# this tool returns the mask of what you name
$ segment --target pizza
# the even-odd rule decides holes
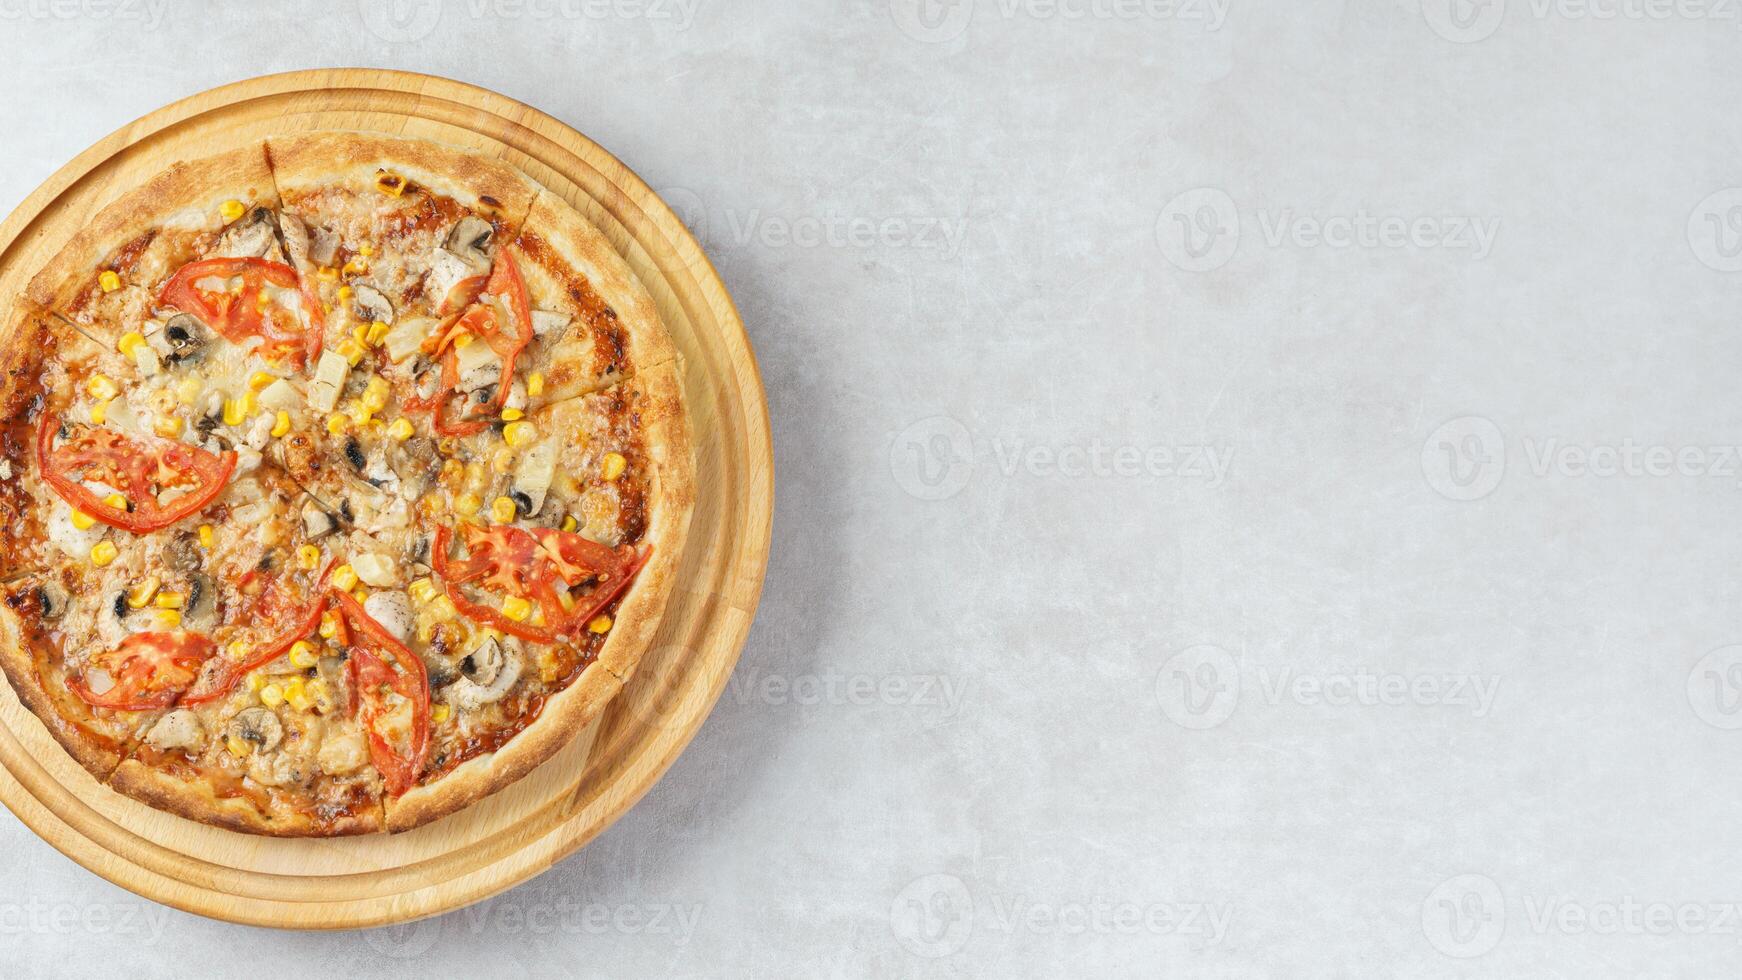
[[[649,645],[673,586],[693,502],[693,472],[678,359],[648,293],[600,232],[561,198],[499,160],[422,140],[327,131],[280,138],[176,166],[106,206],[34,276],[0,329],[0,667],[20,699],[74,758],[113,790],[189,819],[256,835],[327,836],[411,829],[452,813],[514,782],[571,740],[621,689]]]

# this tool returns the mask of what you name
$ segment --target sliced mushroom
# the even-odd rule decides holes
[[[481,685],[489,685],[496,679],[506,660],[502,644],[495,637],[486,635],[481,642],[468,653],[460,662],[460,670],[466,679]]]
[[[468,215],[460,220],[451,231],[444,244],[446,249],[471,263],[475,267],[489,267],[490,261],[486,251],[495,230],[489,222],[476,216]]]
[[[253,258],[266,257],[277,248],[277,224],[272,210],[265,207],[255,207],[223,230],[214,249],[214,257],[233,258]]]
[[[333,531],[336,525],[331,515],[312,500],[305,503],[302,509],[302,517],[304,525],[305,535],[310,540],[317,539]]]
[[[414,614],[407,594],[394,590],[372,592],[364,602],[364,611],[385,629],[402,642],[408,639],[414,626]]]
[[[192,754],[197,752],[204,747],[206,735],[198,716],[189,709],[177,709],[163,716],[152,728],[145,738],[154,749],[164,752],[179,750]]]
[[[70,600],[68,593],[56,582],[45,580],[36,585],[35,595],[41,616],[46,619],[57,619],[66,613]]]
[[[314,271],[309,257],[310,241],[308,228],[299,216],[289,212],[281,212],[279,216],[279,230],[286,253],[291,265],[301,274],[308,275]]]
[[[244,709],[233,718],[227,729],[227,735],[240,739],[262,753],[269,752],[276,748],[282,739],[283,725],[272,710],[259,706]]]
[[[198,630],[207,630],[217,625],[217,598],[213,581],[210,577],[202,572],[197,572],[189,576],[187,588],[184,596],[181,622],[184,628]]]
[[[208,341],[209,333],[206,327],[197,317],[187,313],[180,313],[171,318],[164,327],[163,336],[167,346],[169,359],[173,362],[178,362],[198,356]]]
[[[552,440],[544,440],[525,451],[514,472],[511,496],[526,517],[533,517],[542,510],[546,496],[554,478],[556,454],[556,446]]]
[[[428,437],[419,435],[411,438],[402,443],[393,443],[389,448],[387,462],[399,479],[401,496],[410,499],[420,499],[428,491],[440,466],[436,443]]]
[[[319,676],[326,684],[317,686],[317,706],[323,715],[331,717],[345,713],[349,690],[345,658],[330,656],[323,657],[318,661],[316,669]]]
[[[358,320],[364,323],[382,322],[391,325],[394,319],[394,307],[382,292],[374,287],[363,283],[355,283],[353,287],[353,313]]]
[[[204,561],[201,548],[195,533],[190,531],[179,531],[171,538],[166,549],[168,563],[172,569],[185,575],[200,573]]]
[[[446,689],[446,698],[463,709],[471,710],[497,701],[506,695],[519,678],[522,668],[522,658],[517,651],[507,649],[493,638],[488,638],[462,660],[460,666],[462,676]]]
[[[424,292],[436,306],[437,313],[451,313],[471,297],[470,291],[457,289],[461,284],[484,274],[488,267],[488,260],[484,259],[481,267],[462,256],[446,249],[438,248],[431,253],[428,265],[429,269],[424,282]]]

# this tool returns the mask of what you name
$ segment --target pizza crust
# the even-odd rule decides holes
[[[476,210],[497,212],[511,227],[518,228],[541,188],[513,167],[479,153],[424,140],[361,132],[319,132],[267,139],[266,150],[278,191],[283,198],[294,200],[299,193],[325,186],[373,187],[377,172],[384,168]]]
[[[123,759],[125,747],[117,749],[98,741],[69,722],[56,705],[54,694],[44,687],[32,650],[23,633],[18,616],[9,609],[0,609],[0,669],[24,706],[40,721],[51,736],[98,781],[106,780]]]
[[[212,793],[205,783],[185,780],[171,773],[154,769],[134,758],[122,761],[107,781],[109,786],[126,795],[161,810],[192,820],[250,834],[280,837],[324,837],[358,835],[383,830],[385,823],[384,813],[379,806],[329,822],[319,822],[306,814],[288,809],[266,815],[244,798],[221,798]]]
[[[73,309],[82,293],[90,287],[102,263],[119,248],[187,211],[189,222],[208,222],[214,232],[223,225],[218,210],[225,201],[239,201],[249,208],[257,206],[278,207],[278,199],[263,145],[256,144],[212,157],[181,162],[103,207],[35,276],[27,288],[27,298],[42,308],[64,313]]]

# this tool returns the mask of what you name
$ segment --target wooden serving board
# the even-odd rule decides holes
[[[676,216],[639,177],[587,138],[553,118],[493,92],[445,79],[388,70],[309,70],[258,78],[214,89],[160,109],[107,137],[57,172],[0,225],[0,305],[7,305],[37,268],[102,205],[178,160],[215,154],[271,134],[326,129],[376,131],[432,139],[498,156],[573,203],[602,230],[648,287],[681,354],[696,455],[697,503],[677,587],[653,648],[605,715],[551,760],[508,789],[454,816],[404,834],[330,840],[278,840],[231,833],[161,813],[103,787],[62,751],[6,684],[0,684],[0,801],[50,844],[95,873],[142,896],[191,912],[236,922],[298,928],[360,927],[400,922],[462,907],[529,879],[590,841],[638,800],[675,760],[719,698],[745,639],[759,598],[770,542],[773,472],[767,409],[756,364],[732,301],[702,250]]]

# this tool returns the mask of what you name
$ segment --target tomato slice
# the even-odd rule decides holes
[[[146,632],[130,635],[115,649],[92,658],[92,665],[113,677],[113,686],[100,694],[93,692],[82,674],[68,679],[68,687],[86,702],[98,707],[134,711],[164,708],[174,703],[177,695],[195,681],[201,666],[215,651],[213,641],[203,634],[188,632]]]
[[[290,649],[297,641],[315,634],[319,627],[322,616],[331,604],[331,596],[324,590],[335,562],[330,560],[317,579],[315,588],[322,591],[317,599],[298,617],[287,631],[269,643],[254,649],[245,660],[227,660],[217,668],[202,676],[180,703],[186,705],[202,704],[227,695],[246,674],[267,664]],[[276,592],[270,595],[285,596],[285,592]]]
[[[439,393],[426,406],[435,409],[434,428],[438,434],[453,437],[469,436],[488,428],[509,395],[518,358],[533,339],[530,296],[511,247],[499,250],[478,302],[466,310],[445,329],[437,332],[429,351],[444,358]],[[449,418],[446,409],[451,397],[459,393],[454,342],[464,333],[487,343],[503,364],[496,396],[489,404],[472,409],[471,418]]]
[[[167,527],[205,508],[222,490],[237,464],[237,454],[231,450],[215,455],[199,448],[172,441],[142,443],[110,430],[77,424],[69,426],[69,436],[57,447],[53,444],[61,425],[45,412],[38,429],[37,457],[44,479],[57,494],[81,512],[108,525],[139,534]],[[83,480],[94,480],[115,488],[127,499],[130,508],[112,506],[83,484]],[[167,504],[159,503],[158,494],[171,490],[184,491]]]
[[[160,291],[159,303],[194,315],[234,344],[258,336],[264,341],[260,352],[267,357],[288,359],[300,367],[309,356],[318,356],[322,339],[324,320],[322,306],[314,288],[290,266],[260,258],[220,258],[192,262],[178,270]],[[307,326],[292,311],[261,299],[267,286],[298,292],[307,311]]]
[[[624,591],[651,555],[651,546],[638,554],[628,545],[614,550],[571,532],[542,529],[532,532],[509,526],[482,527],[470,524],[462,525],[467,557],[451,558],[452,531],[438,527],[433,544],[432,568],[442,577],[446,594],[462,615],[528,641],[548,643],[578,632]],[[512,619],[497,608],[471,598],[465,591],[466,585],[536,602],[544,619],[542,626]],[[575,596],[572,589],[593,580],[594,588],[585,595]]]
[[[362,606],[349,594],[334,589],[330,594],[338,604],[340,616],[355,631],[350,643],[348,664],[355,695],[353,706],[367,733],[372,761],[383,778],[388,794],[399,797],[415,785],[426,763],[430,747],[430,709],[428,676],[422,660],[365,612]],[[401,749],[378,724],[389,713],[388,692],[396,693],[411,704],[411,722]]]

